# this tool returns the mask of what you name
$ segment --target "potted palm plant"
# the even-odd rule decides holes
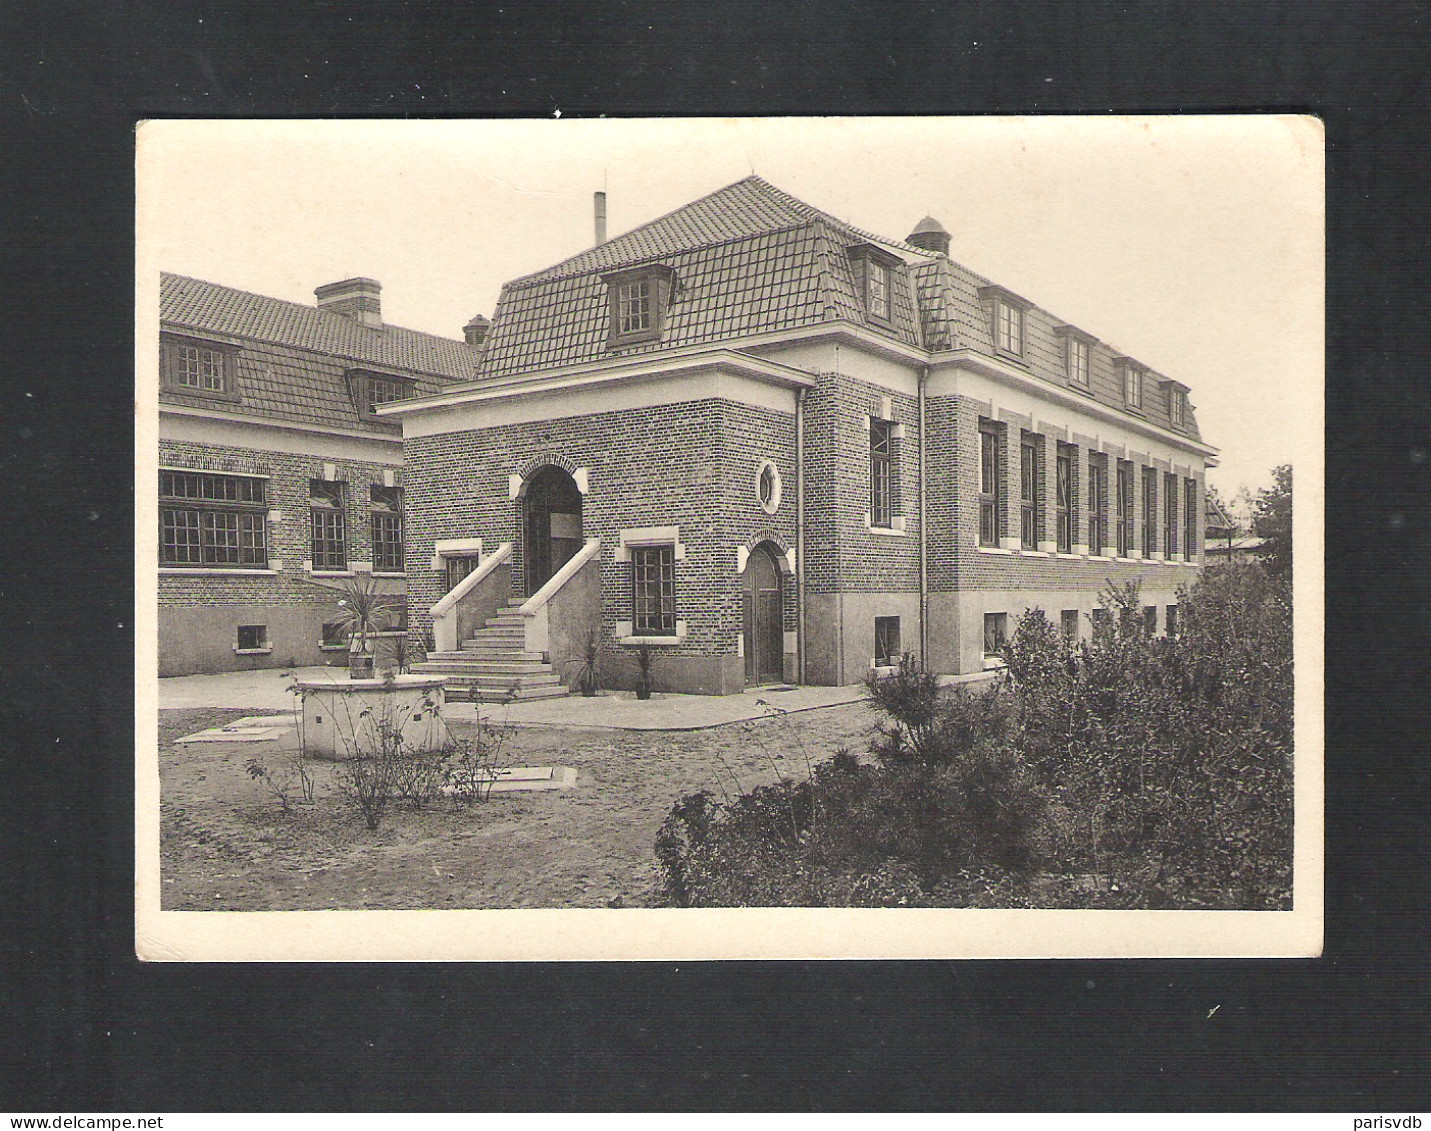
[[[352,679],[374,678],[374,636],[397,623],[401,610],[401,598],[382,590],[370,575],[362,574],[350,579],[344,579],[334,584],[322,583],[322,587],[339,592],[336,621],[350,635],[349,658],[349,674]]]

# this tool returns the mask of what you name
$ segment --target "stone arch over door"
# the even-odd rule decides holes
[[[784,681],[783,586],[783,556],[775,545],[763,540],[749,550],[741,575],[743,639],[745,658],[745,681],[748,686]]]
[[[525,595],[532,596],[583,546],[582,516],[583,494],[571,471],[564,467],[548,463],[533,470],[525,478],[518,496],[522,530],[522,573]]]

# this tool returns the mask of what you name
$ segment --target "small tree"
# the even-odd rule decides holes
[[[374,660],[371,636],[397,623],[402,609],[402,598],[383,591],[370,575],[363,574],[350,579],[344,579],[332,584],[314,581],[310,583],[339,594],[336,622],[350,637],[349,662],[350,678],[370,678],[373,674]]]
[[[1292,465],[1284,464],[1273,469],[1274,485],[1258,492],[1252,521],[1253,533],[1264,541],[1256,552],[1270,578],[1290,581],[1292,573]]]

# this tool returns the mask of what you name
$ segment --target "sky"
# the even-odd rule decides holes
[[[491,315],[503,281],[549,266],[593,244],[593,192],[607,192],[608,234],[615,236],[752,173],[857,227],[901,239],[928,213],[951,231],[951,257],[1188,386],[1203,437],[1221,452],[1207,479],[1225,495],[1270,484],[1270,468],[1289,461],[1320,482],[1323,381],[1323,140],[1318,122],[1294,117],[1241,115],[1160,117],[713,119],[458,121],[151,121],[137,133],[139,295],[151,294],[160,269],[310,305],[318,285],[358,275],[380,280],[384,321],[455,338],[473,314]]]

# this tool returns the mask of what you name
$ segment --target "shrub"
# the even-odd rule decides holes
[[[1146,892],[1154,903],[1256,907],[1281,906],[1289,890],[1291,843],[1291,605],[1257,565],[1240,565],[1208,574],[1179,598],[1184,630],[1178,638],[1150,638],[1141,625],[1137,585],[1109,589],[1101,598],[1113,614],[1089,641],[1071,648],[1052,634],[1041,612],[1022,617],[1006,654],[1015,689],[1016,743],[1055,805],[1049,831],[1056,855],[1068,871],[1119,872],[1121,889]]]

